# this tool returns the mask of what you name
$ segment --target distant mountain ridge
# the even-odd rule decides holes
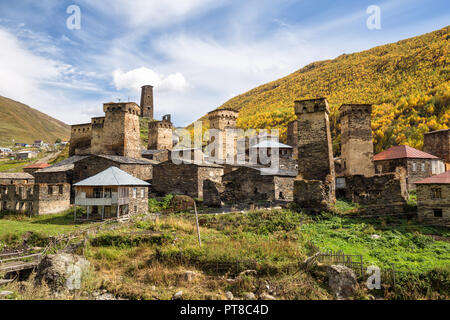
[[[0,146],[13,144],[13,138],[15,143],[21,142],[30,144],[37,140],[43,140],[48,143],[54,143],[58,138],[67,140],[70,136],[70,126],[39,111],[17,101],[4,97],[0,96]]]
[[[335,153],[339,152],[340,132],[338,118],[338,107],[345,103],[373,103],[372,126],[377,153],[393,145],[406,144],[419,149],[423,147],[423,134],[429,131],[449,128],[450,124],[450,41],[449,26],[442,29],[416,37],[377,47],[358,53],[344,54],[332,60],[314,62],[287,76],[258,87],[231,99],[218,108],[230,108],[240,112],[237,123],[239,128],[279,129],[282,141],[286,142],[287,123],[296,119],[293,106],[295,100],[322,97],[326,97],[330,103],[331,113],[330,119]],[[206,114],[201,119],[204,123],[204,127],[209,127]]]

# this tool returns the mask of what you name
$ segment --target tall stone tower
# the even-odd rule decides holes
[[[369,177],[374,176],[375,172],[373,157],[374,151],[371,124],[371,118],[372,106],[367,104],[345,104],[340,107],[341,137],[341,154],[343,161],[343,170],[345,175],[363,175]]]
[[[170,115],[164,115],[162,121],[149,122],[148,127],[148,150],[172,150],[173,144],[173,124],[171,123],[171,119]]]
[[[443,130],[435,131],[424,134],[424,142],[423,151],[429,153],[442,159],[446,162],[446,170],[450,170],[450,129],[445,129]]]
[[[149,85],[146,85],[141,87],[141,100],[140,104],[141,112],[140,116],[148,118],[153,119],[154,115],[154,105],[153,90],[153,86]]]
[[[288,122],[287,137],[287,144],[293,147],[293,159],[297,160],[298,158],[298,122],[299,121],[295,120],[289,123]]]
[[[92,119],[98,123],[93,124],[91,148],[91,154],[117,155],[133,158],[141,158],[140,133],[139,117],[140,115],[140,107],[133,101],[128,103],[107,103],[102,106],[105,113],[105,117]]]
[[[298,175],[294,183],[294,199],[299,206],[310,211],[319,211],[328,209],[329,204],[335,202],[335,172],[330,128],[329,121],[329,107],[326,98],[295,101],[295,112],[298,118]]]
[[[224,162],[227,158],[232,159],[236,158],[237,146],[237,137],[234,133],[232,129],[236,129],[236,123],[238,116],[238,112],[232,109],[219,109],[208,113],[208,117],[210,124],[210,129],[217,129],[219,134],[215,136],[211,136],[208,143],[210,146],[215,143],[222,144],[217,150],[212,150],[210,154],[214,158],[220,162]],[[227,145],[228,143],[231,150],[227,150]]]

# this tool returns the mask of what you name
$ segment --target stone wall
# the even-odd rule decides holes
[[[384,160],[375,161],[375,169],[377,174],[391,173],[396,171],[396,168],[401,167],[406,170],[406,181],[408,190],[411,191],[416,189],[414,182],[427,178],[433,175],[432,169],[433,163],[441,160],[431,159],[421,159],[404,158],[400,159]]]
[[[424,134],[424,142],[423,151],[438,157],[442,159],[450,165],[450,129],[445,129],[447,130],[442,130],[431,132]]]
[[[65,183],[63,184],[40,184],[19,186],[21,185],[0,186],[0,211],[7,211],[28,214],[41,215],[59,213],[69,209],[70,207],[70,184]]]
[[[298,123],[296,119],[295,121],[293,121],[288,124],[287,135],[287,144],[293,147],[293,159],[298,159]]]
[[[33,214],[38,215],[42,215],[59,213],[64,211],[70,209],[70,194],[71,186],[67,183],[55,185],[47,184],[39,184],[35,186],[34,194],[35,200],[33,206]]]
[[[141,158],[140,133],[139,123],[140,107],[134,103],[108,103],[103,106],[105,117],[100,117],[92,118],[91,123],[72,126],[69,155],[98,154],[116,155],[137,158]]]
[[[346,186],[345,193],[345,198],[349,201],[360,204],[362,207],[360,211],[367,214],[381,215],[400,214],[405,213],[406,200],[408,195],[407,193],[404,173],[389,173],[387,174],[375,175],[371,177],[361,175],[345,176],[345,182]]]
[[[129,211],[131,215],[138,214],[144,214],[148,213],[148,198],[149,188],[147,187],[130,187],[129,193],[130,197],[129,207]]]
[[[214,144],[215,146],[214,150],[208,151],[208,154],[218,162],[220,163],[224,162],[227,158],[232,159],[236,159],[237,147],[237,133],[232,129],[235,129],[238,116],[238,112],[231,109],[219,109],[208,113],[208,117],[210,124],[210,129],[216,129],[220,131],[215,135],[211,134],[208,144],[211,148]],[[231,150],[227,150],[227,144],[229,145]],[[221,144],[222,148],[219,148]]]
[[[91,123],[85,124],[71,125],[71,135],[69,147],[69,156],[72,156],[80,154],[86,154],[90,153],[91,141],[92,137],[92,133]]]
[[[433,225],[450,226],[450,184],[417,184],[417,191],[418,217],[420,222]],[[440,197],[435,197],[435,189],[439,189]],[[439,216],[441,212],[442,217]]]
[[[340,107],[341,139],[341,157],[343,161],[344,175],[358,175],[373,176],[375,172],[373,161],[373,143],[371,123],[371,116],[372,106],[363,104],[345,104]]]
[[[154,122],[149,122],[148,127],[148,149],[153,150],[172,150],[173,144],[173,124],[169,121],[156,121]]]
[[[165,194],[174,194],[187,195],[193,198],[197,198],[202,199],[203,195],[203,180],[209,180],[219,182],[223,172],[223,168],[219,166],[201,166],[189,163],[175,164],[171,161],[168,161],[154,166],[153,173],[152,190],[158,193]]]
[[[239,203],[237,202],[251,203],[261,201],[274,201],[278,200],[293,201],[293,196],[294,182],[295,176],[271,175],[263,175],[259,169],[248,167],[240,167],[223,175],[222,179],[223,191],[218,187],[222,201],[229,203]]]
[[[329,120],[329,107],[326,99],[321,99],[295,101],[295,110],[298,120],[298,175],[294,184],[294,201],[302,208],[315,211],[319,211],[328,209],[330,204],[335,202],[335,174],[333,153]]]
[[[149,163],[147,164],[142,161],[142,163],[128,163],[124,160],[116,161],[100,156],[96,156],[95,155],[82,159],[75,163],[73,173],[73,183],[78,182],[97,174],[109,168],[110,167],[114,166],[142,180],[147,181],[153,179],[153,163]]]

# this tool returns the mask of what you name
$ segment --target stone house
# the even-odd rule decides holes
[[[440,174],[416,182],[418,217],[419,221],[428,224],[450,226],[450,171],[446,171],[445,173]]]
[[[95,175],[74,184],[75,192],[75,206],[81,206],[86,208],[87,216],[87,220],[92,219],[119,218],[124,216],[148,213],[148,189],[150,184],[137,178],[118,168],[113,166]],[[75,210],[75,219],[77,218]]]
[[[78,182],[101,172],[112,166],[116,167],[139,179],[146,181],[152,180],[153,176],[153,167],[160,162],[139,158],[139,159],[120,156],[102,155],[89,155],[75,162],[73,172],[73,183]]]
[[[221,182],[224,169],[222,166],[205,162],[197,164],[191,161],[185,161],[179,164],[175,163],[172,161],[167,161],[154,166],[153,170],[152,191],[153,191],[159,194],[174,194],[187,195],[193,198],[203,199],[203,182],[208,179],[214,182]]]
[[[10,148],[0,148],[0,157],[6,157],[10,156],[13,152]]]
[[[446,130],[441,130],[430,132],[424,134],[424,140],[423,151],[429,153],[438,157],[446,162],[446,171],[450,170],[450,129],[444,129]]]
[[[37,157],[37,152],[31,151],[20,151],[15,154],[16,159],[21,160],[23,160],[35,158]]]
[[[224,187],[224,191],[221,196],[224,202],[230,203],[243,202],[272,201],[280,200],[285,201],[293,201],[294,181],[298,173],[294,171],[278,170],[271,170],[268,168],[255,168],[243,166],[223,175],[222,179],[222,183]]]
[[[434,175],[439,174],[445,171],[445,166],[442,160],[435,156],[408,146],[402,145],[404,146],[394,146],[374,156],[375,171],[378,174],[395,172],[397,167],[403,167],[406,171],[406,180],[408,191],[415,190],[416,187],[414,183],[418,181]]]
[[[70,208],[70,185],[66,183],[54,185],[50,184],[27,184],[5,185],[0,185],[0,211],[5,211],[28,214],[37,215],[53,214],[62,212]]]
[[[35,180],[34,176],[28,173],[20,173],[22,172],[16,173],[12,173],[0,172],[0,185],[21,185],[34,184]]]

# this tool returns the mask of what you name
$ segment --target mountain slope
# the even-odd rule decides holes
[[[48,143],[54,143],[57,138],[66,139],[70,138],[70,126],[43,113],[19,102],[0,96],[0,145],[12,145],[12,139],[15,142],[32,143],[36,140],[41,139]]]
[[[337,59],[315,62],[281,79],[265,84],[229,100],[219,108],[231,108],[240,112],[238,122],[239,128],[279,128],[282,141],[286,141],[287,124],[296,118],[293,107],[295,100],[322,97],[327,97],[331,108],[331,123],[335,152],[339,152],[339,125],[337,121],[339,106],[344,103],[374,103],[372,127],[374,131],[374,140],[377,152],[393,145],[406,143],[420,149],[423,143],[423,133],[433,130],[448,128],[450,120],[450,59],[449,53],[450,41],[449,26],[437,31],[391,44],[381,46],[358,53],[341,55]],[[200,119],[208,126],[206,115]]]

